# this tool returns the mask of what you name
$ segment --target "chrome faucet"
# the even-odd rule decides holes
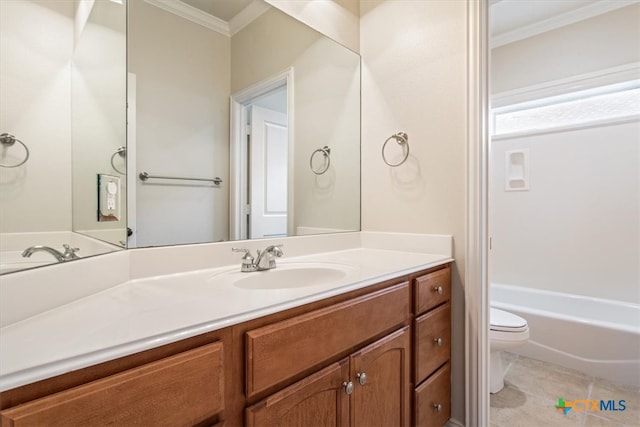
[[[48,246],[38,245],[29,247],[22,252],[22,257],[30,257],[33,253],[41,251],[47,252],[54,256],[58,262],[63,262],[79,258],[76,252],[80,248],[72,248],[67,244],[62,245],[64,249],[64,253],[57,250]]]
[[[237,252],[244,252],[245,254],[242,259],[241,272],[247,272],[262,271],[272,269],[276,267],[276,263],[275,258],[283,256],[282,245],[270,245],[262,251],[258,250],[256,259],[253,257],[248,249],[240,248],[232,248],[232,251]]]

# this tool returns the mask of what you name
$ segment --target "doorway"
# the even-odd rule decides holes
[[[619,334],[618,330],[637,330],[637,322],[628,326],[620,315],[626,309],[640,311],[637,262],[640,249],[638,188],[640,116],[637,106],[640,93],[637,17],[640,5],[606,0],[587,3],[570,1],[524,2],[504,0],[490,3],[491,61],[489,80],[491,111],[487,124],[490,132],[487,178],[489,246],[487,254],[489,306],[520,318],[513,321],[527,325],[530,335],[517,346],[513,330],[509,350],[494,354],[501,364],[491,365],[502,375],[504,387],[491,394],[489,424],[497,426],[512,425],[515,418],[537,425],[564,423],[576,425],[627,424],[638,415],[623,411],[569,410],[574,399],[602,400],[614,395],[625,401],[638,401],[640,347],[627,344],[638,338]],[[505,339],[503,320],[495,319],[490,333]],[[598,345],[606,339],[607,346]]]
[[[292,70],[288,70],[278,75],[263,81],[231,96],[231,116],[230,227],[230,239],[273,238],[287,236],[292,223],[292,185],[288,178],[292,171]]]

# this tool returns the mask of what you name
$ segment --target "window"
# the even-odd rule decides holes
[[[494,135],[554,128],[588,123],[597,121],[640,116],[640,79],[627,82],[590,89],[498,108],[492,110]]]

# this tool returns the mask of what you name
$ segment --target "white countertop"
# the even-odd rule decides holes
[[[340,279],[308,286],[266,290],[244,289],[213,279],[224,272],[228,278],[236,275],[267,274],[271,272],[239,273],[239,263],[229,266],[132,280],[9,325],[0,329],[0,392],[26,384],[229,326],[266,315],[371,285],[383,281],[452,261],[450,256],[380,249],[358,248],[277,260],[282,267],[296,263],[331,263],[348,266],[347,274]]]

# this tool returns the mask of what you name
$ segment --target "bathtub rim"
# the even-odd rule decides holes
[[[559,319],[568,320],[581,324],[592,326],[596,326],[624,331],[637,334],[640,334],[640,304],[622,301],[568,293],[534,288],[522,286],[492,283],[489,288],[489,297],[490,306],[508,311],[512,310],[529,313],[541,316],[545,315]],[[535,308],[525,305],[521,305],[511,302],[500,301],[495,299],[495,294],[491,289],[496,286],[500,289],[510,291],[523,292],[529,294],[537,294],[549,297],[558,297],[565,298],[571,301],[588,301],[592,303],[602,304],[606,304],[619,307],[623,307],[628,310],[637,311],[638,321],[635,325],[614,321],[608,321],[600,319],[590,319],[571,314],[561,313],[552,310]]]

